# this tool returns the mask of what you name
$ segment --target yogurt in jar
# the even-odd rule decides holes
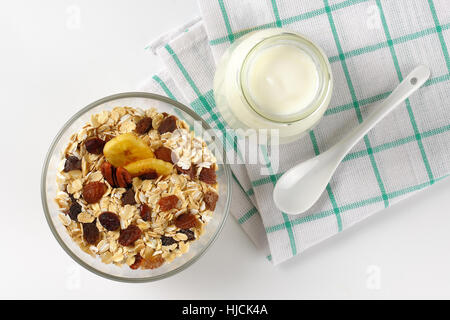
[[[328,106],[332,90],[332,75],[328,60],[322,50],[305,37],[301,35],[277,28],[253,32],[239,39],[227,50],[219,64],[216,73],[214,83],[214,92],[217,105],[225,120],[230,127],[236,129],[278,129],[281,143],[286,143],[296,140],[315,125],[320,119]]]

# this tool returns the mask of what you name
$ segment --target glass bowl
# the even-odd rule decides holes
[[[86,123],[90,121],[91,115],[106,110],[110,110],[117,106],[126,106],[143,109],[154,107],[160,112],[166,112],[177,116],[182,119],[197,132],[200,124],[203,130],[207,130],[212,129],[205,121],[190,109],[182,104],[166,97],[155,94],[140,92],[130,92],[109,96],[94,102],[82,109],[67,121],[52,142],[44,163],[41,180],[41,197],[45,216],[52,232],[61,246],[77,263],[96,274],[112,280],[127,282],[147,282],[162,279],[175,274],[185,269],[199,259],[213,243],[222,229],[228,215],[231,198],[231,173],[228,165],[222,162],[216,151],[218,162],[217,180],[219,185],[219,198],[212,219],[206,224],[204,232],[199,239],[192,242],[188,252],[156,269],[150,270],[132,270],[125,264],[120,267],[113,264],[103,264],[99,257],[93,257],[83,251],[79,247],[71,238],[58,217],[60,211],[54,199],[57,192],[56,173],[60,163],[63,151],[71,135],[76,132]],[[206,141],[210,147],[210,150],[223,151],[223,146],[217,136],[210,130],[211,142]]]

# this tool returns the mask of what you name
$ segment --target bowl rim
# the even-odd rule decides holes
[[[127,92],[110,95],[92,102],[74,114],[60,129],[52,141],[45,158],[41,174],[41,200],[45,217],[48,225],[57,241],[63,249],[73,260],[86,269],[101,277],[111,280],[129,283],[135,283],[152,282],[166,278],[176,274],[186,269],[200,259],[213,244],[216,240],[221,232],[229,215],[229,211],[232,197],[231,176],[231,170],[228,163],[221,164],[223,167],[227,186],[227,197],[225,205],[224,217],[221,222],[217,230],[206,246],[201,249],[198,254],[182,265],[166,273],[156,276],[149,277],[131,278],[116,276],[99,270],[86,263],[77,256],[63,241],[56,230],[49,212],[46,189],[47,186],[46,181],[50,159],[56,147],[56,145],[68,128],[83,114],[100,105],[114,100],[126,98],[143,98],[154,99],[168,103],[191,116],[195,121],[201,121],[203,128],[207,130],[212,129],[210,125],[190,108],[179,102],[159,94],[135,91],[137,92]],[[221,144],[216,147],[220,147],[224,155],[224,159],[226,159],[224,146]],[[217,139],[217,134],[213,134]]]

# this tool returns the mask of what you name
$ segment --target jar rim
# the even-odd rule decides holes
[[[310,116],[316,112],[327,98],[331,87],[332,78],[330,65],[324,51],[302,34],[281,29],[280,33],[273,34],[265,37],[256,43],[246,55],[238,72],[238,85],[240,88],[244,99],[250,108],[259,116],[269,121],[282,124],[295,123]],[[313,61],[317,69],[319,77],[319,86],[315,96],[308,106],[297,113],[291,114],[287,116],[275,117],[271,116],[260,111],[252,100],[248,89],[247,80],[249,68],[257,53],[269,47],[287,43],[291,43],[304,51]]]

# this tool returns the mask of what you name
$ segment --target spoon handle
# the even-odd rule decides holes
[[[405,78],[391,94],[384,100],[372,108],[375,110],[358,126],[349,132],[341,141],[336,144],[329,150],[337,153],[341,159],[345,156],[352,147],[361,139],[380,121],[426,82],[430,75],[430,70],[427,66],[419,65],[409,74]]]

